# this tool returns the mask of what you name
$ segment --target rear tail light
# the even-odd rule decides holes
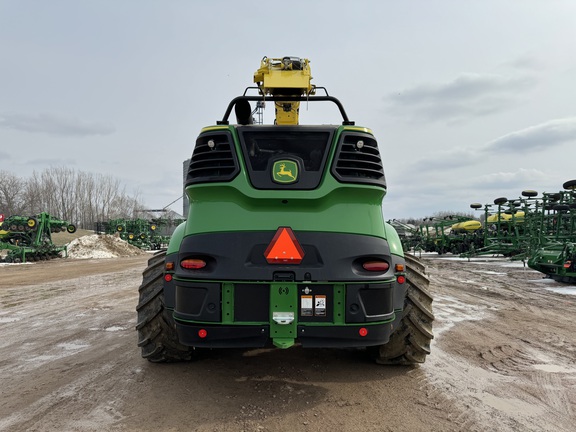
[[[188,269],[195,270],[204,268],[206,265],[206,261],[202,259],[194,258],[186,258],[188,259],[183,259],[180,263],[181,267]]]
[[[379,260],[381,261],[368,261],[363,263],[362,266],[365,270],[369,271],[378,272],[385,272],[389,269],[389,265],[388,262]]]

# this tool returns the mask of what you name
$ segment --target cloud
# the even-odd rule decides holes
[[[62,117],[44,113],[35,115],[23,114],[6,113],[0,115],[0,127],[32,133],[43,133],[52,135],[67,136],[79,136],[108,135],[115,132],[115,128],[110,125],[83,121],[78,119]]]
[[[468,167],[474,165],[479,161],[477,150],[472,148],[457,147],[447,151],[437,151],[430,156],[424,157],[411,164],[407,164],[407,169],[412,170],[415,172],[423,172],[432,171],[437,172],[441,170],[446,170],[451,168]]]
[[[26,164],[30,166],[39,166],[43,168],[51,166],[57,166],[68,167],[73,165],[77,165],[77,161],[75,159],[65,158],[42,158],[40,159],[35,159],[27,161]]]
[[[528,169],[520,168],[513,172],[499,172],[486,174],[478,177],[472,180],[471,185],[473,187],[488,189],[514,188],[519,190],[523,188],[526,189],[526,185],[540,184],[544,183],[548,180],[549,176],[542,171],[535,169]]]
[[[519,151],[526,152],[532,150],[550,150],[550,148],[567,142],[576,141],[576,117],[552,120],[547,122],[507,134],[488,143],[484,149],[486,151],[496,151],[515,152]]]
[[[385,98],[390,104],[387,109],[389,113],[400,116],[429,121],[436,121],[441,120],[455,122],[475,117],[488,115],[505,110],[517,103],[520,93],[535,85],[535,79],[528,76],[509,78],[498,75],[478,74],[464,74],[449,82],[438,84],[423,84],[389,95]]]
[[[504,66],[508,66],[512,68],[517,69],[532,71],[540,71],[545,68],[544,64],[537,58],[529,55],[525,55],[514,60],[503,64]]]
[[[576,117],[570,118],[553,120],[504,135],[482,146],[469,148],[461,147],[456,147],[448,151],[438,151],[429,156],[421,158],[406,167],[417,172],[437,171],[465,167],[470,168],[478,164],[486,154],[515,153],[519,156],[525,156],[532,151],[549,150],[553,147],[567,142],[576,141]],[[504,174],[510,177],[511,173],[499,173],[499,182],[504,180]]]

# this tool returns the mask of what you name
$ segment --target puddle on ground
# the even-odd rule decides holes
[[[570,295],[576,295],[576,286],[574,285],[563,284],[554,280],[550,278],[541,278],[543,279],[529,280],[528,282],[540,284],[545,285],[555,285],[553,286],[548,286],[544,287],[546,291],[551,291],[559,294]]]
[[[122,331],[127,329],[125,327],[117,326],[112,326],[104,329],[104,331],[111,332]]]
[[[434,332],[436,337],[452,327],[457,323],[464,321],[474,321],[483,319],[488,308],[485,306],[470,305],[450,296],[439,296],[434,298],[434,312],[436,320],[435,319]]]
[[[559,294],[570,295],[576,295],[576,287],[572,286],[568,287],[548,288],[545,289]]]
[[[533,365],[533,367],[538,370],[545,371],[543,372],[558,373],[569,373],[573,374],[576,373],[576,369],[563,367],[563,366],[551,364],[537,364]]]
[[[57,345],[57,347],[62,348],[66,350],[79,350],[84,349],[90,346],[89,344],[81,343],[61,343]]]
[[[542,412],[542,408],[518,399],[502,398],[489,393],[484,393],[479,398],[483,403],[502,412],[510,414],[521,414],[526,415],[528,412],[530,416],[537,416]]]
[[[477,271],[477,273],[487,274],[492,275],[505,276],[509,275],[507,273],[491,271],[484,271],[480,270],[482,271]]]

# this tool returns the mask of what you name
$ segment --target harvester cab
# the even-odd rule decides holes
[[[353,125],[337,97],[316,94],[320,88],[311,84],[310,61],[296,57],[264,58],[254,76],[258,95],[240,95],[230,102],[221,121],[200,130],[184,183],[189,202],[188,220],[174,231],[167,250],[151,257],[141,285],[137,327],[142,356],[153,362],[185,360],[192,358],[195,348],[312,347],[367,347],[379,363],[420,363],[426,359],[432,337],[432,298],[422,263],[405,253],[396,230],[383,220],[382,203],[387,188],[377,140],[370,129]],[[341,114],[340,124],[299,125],[299,105],[302,101],[335,103]],[[251,102],[259,109],[272,102],[276,111],[273,125],[254,124]],[[229,115],[235,110],[238,124],[230,124]]]

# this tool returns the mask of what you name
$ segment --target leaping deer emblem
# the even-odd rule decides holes
[[[279,164],[280,170],[276,172],[277,176],[287,176],[292,179],[295,180],[296,178],[293,174],[291,170],[285,170],[286,164],[284,163]]]

